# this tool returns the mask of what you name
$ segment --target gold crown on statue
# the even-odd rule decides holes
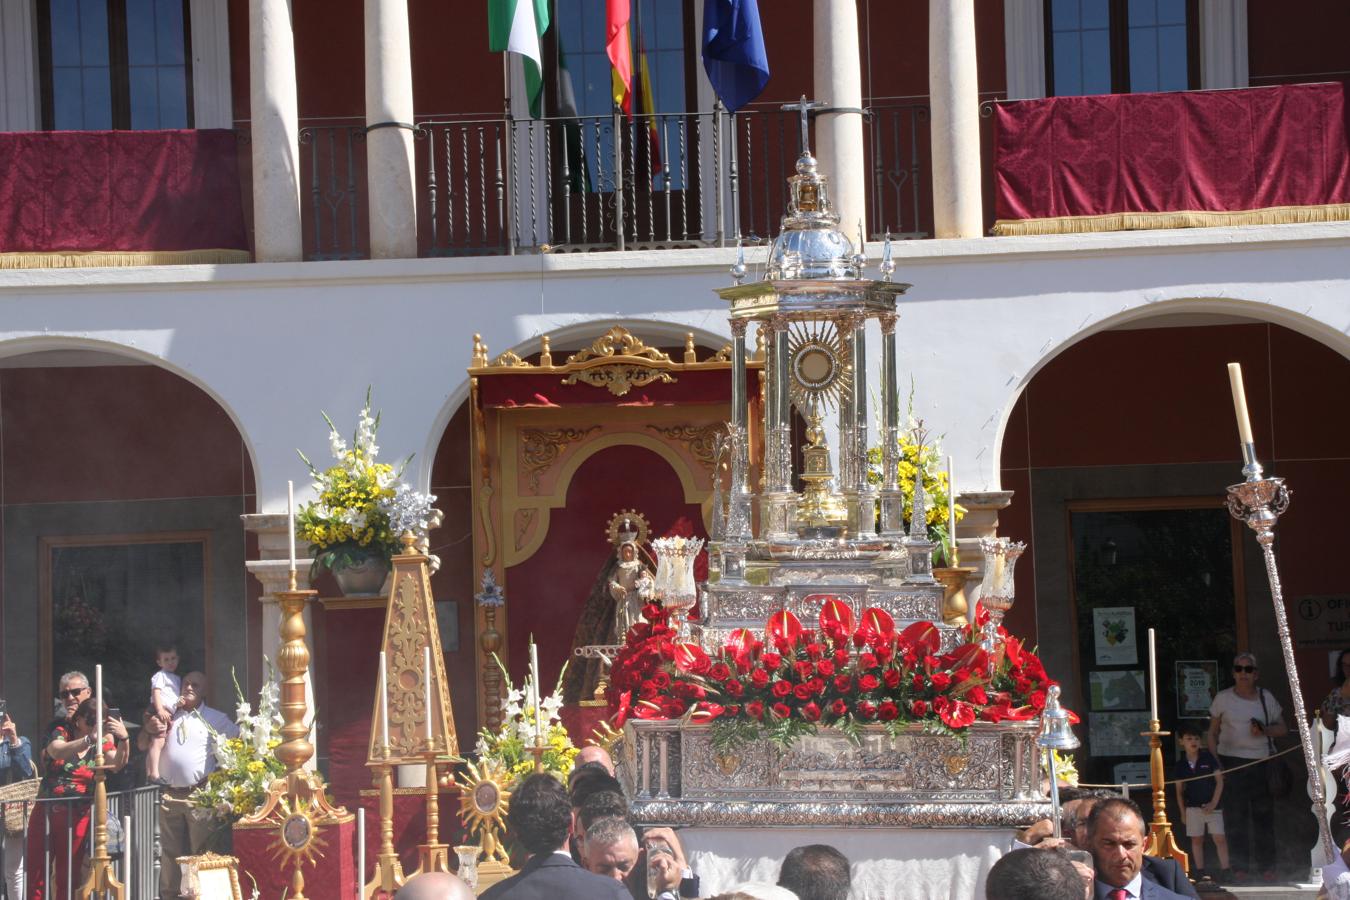
[[[622,543],[632,542],[640,544],[647,542],[649,534],[649,524],[644,515],[631,509],[625,509],[615,514],[609,521],[606,528],[606,536],[611,544],[617,549]]]

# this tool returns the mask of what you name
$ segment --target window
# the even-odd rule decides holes
[[[606,5],[585,0],[557,0],[554,21],[558,29],[559,67],[565,67],[572,81],[578,113],[583,116],[609,115],[611,111],[611,69],[605,46]],[[662,0],[640,0],[634,5],[630,33],[633,37],[634,89],[636,94],[639,59],[637,36],[640,26],[642,47],[646,50],[655,110],[638,109],[640,102],[635,103],[634,112],[678,113],[686,110],[685,41],[684,4]]]
[[[42,128],[49,130],[83,130],[188,128],[193,126],[188,0],[38,0],[39,55],[42,96]]]
[[[1045,0],[1047,93],[1051,96],[1186,90],[1198,85],[1198,8],[1195,0]]]

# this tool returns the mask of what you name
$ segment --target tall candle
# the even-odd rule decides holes
[[[1254,444],[1246,399],[1241,367],[1240,363],[1228,363],[1228,371],[1241,444]]]
[[[379,675],[379,700],[381,735],[381,744],[384,756],[388,758],[390,749],[388,723],[388,704],[387,661],[386,652],[382,650],[379,655],[380,670]]]
[[[1148,635],[1149,672],[1150,692],[1150,702],[1151,718],[1154,722],[1159,720],[1157,694],[1157,668],[1156,661],[1155,628],[1149,628]]]
[[[539,686],[538,682],[539,672],[537,653],[537,645],[531,640],[530,649],[530,667],[531,699],[534,711],[535,723],[536,746],[543,746]]]
[[[102,696],[103,692],[102,685],[102,665],[97,663],[95,667],[96,733],[96,755],[101,755],[103,740],[102,729],[103,715]]]
[[[295,522],[294,494],[293,481],[288,480],[288,537],[289,559],[289,570],[292,572],[296,571]]]
[[[433,724],[431,680],[431,649],[429,644],[424,647],[424,689],[426,709],[426,716],[425,737],[429,744],[433,739]]]
[[[365,870],[365,807],[357,807],[357,838],[356,842],[357,852],[357,898],[363,897],[363,890]]]
[[[951,557],[948,561],[949,566],[955,566],[959,565],[957,554],[955,498],[954,466],[951,455],[947,455],[948,507],[948,532],[951,548]]]

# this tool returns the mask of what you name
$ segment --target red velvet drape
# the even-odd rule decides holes
[[[1290,85],[1239,90],[1065,97],[997,104],[996,215],[1000,221],[1140,212],[1237,211],[1283,207],[1350,203],[1350,163],[1343,85],[1333,83]]]

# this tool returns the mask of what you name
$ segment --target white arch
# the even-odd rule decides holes
[[[157,367],[173,374],[203,391],[226,415],[240,437],[256,482],[259,473],[257,456],[251,437],[243,425],[240,416],[214,387],[193,373],[156,354],[113,341],[66,335],[34,335],[0,341],[0,359],[10,359],[30,354],[51,351],[92,351],[125,358]]]
[[[490,357],[495,358],[508,350],[524,357],[539,351],[541,337],[548,336],[555,347],[564,347],[578,339],[592,341],[610,327],[621,325],[650,345],[676,342],[682,346],[687,334],[692,333],[696,345],[705,349],[719,349],[728,342],[727,335],[680,323],[652,319],[630,318],[586,320],[541,333],[507,348],[490,348]],[[433,420],[423,445],[420,464],[417,468],[420,483],[429,489],[434,458],[449,422],[469,398],[469,377],[466,373],[461,381],[455,386]]]
[[[1016,384],[1008,395],[999,413],[1000,419],[996,437],[997,452],[994,459],[1001,459],[1006,430],[1016,404],[1026,389],[1043,368],[1069,348],[1092,336],[1121,326],[1181,314],[1195,313],[1244,319],[1254,323],[1276,324],[1306,336],[1331,349],[1350,361],[1350,335],[1334,328],[1321,321],[1274,304],[1234,298],[1204,297],[1190,297],[1141,304],[1091,323],[1042,354]]]

